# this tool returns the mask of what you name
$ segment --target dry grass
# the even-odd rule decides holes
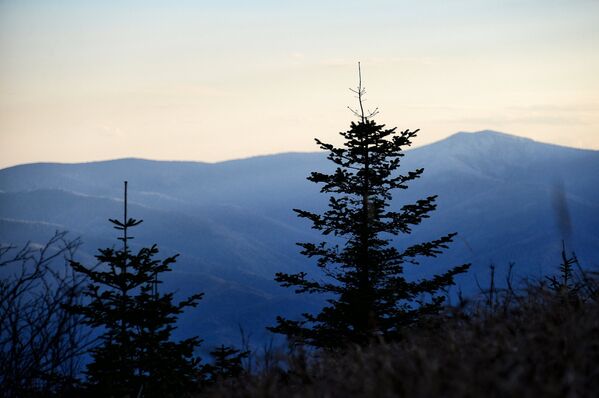
[[[513,290],[494,291],[491,296],[483,295],[480,299],[453,309],[443,319],[431,319],[428,325],[408,330],[403,341],[392,343],[379,343],[366,348],[355,347],[344,352],[315,355],[300,353],[289,355],[263,371],[206,391],[204,396],[214,397],[486,397],[589,397],[599,393],[599,307],[596,282],[588,279],[574,291],[570,288],[554,288],[550,284],[538,283],[516,294]]]

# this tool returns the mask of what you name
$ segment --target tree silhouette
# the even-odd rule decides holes
[[[407,234],[436,208],[434,195],[403,206],[397,212],[389,209],[393,190],[408,188],[407,183],[420,177],[423,172],[422,168],[402,174],[397,173],[405,146],[409,146],[419,130],[396,132],[396,128],[387,129],[371,120],[379,111],[365,113],[363,99],[365,91],[361,83],[360,68],[358,90],[351,90],[357,94],[359,109],[352,112],[359,117],[358,123],[352,122],[349,130],[341,133],[345,141],[340,148],[315,139],[320,148],[329,152],[328,159],[336,165],[336,170],[330,174],[313,171],[307,180],[322,184],[321,193],[330,194],[328,209],[322,214],[296,209],[298,216],[310,220],[313,228],[320,231],[324,236],[332,235],[337,242],[299,243],[302,255],[318,258],[317,264],[322,278],[308,278],[306,271],[293,274],[277,273],[275,280],[285,287],[296,287],[296,293],[318,293],[327,295],[328,304],[316,315],[305,313],[301,322],[277,317],[277,325],[268,329],[287,336],[296,343],[331,348],[352,344],[367,344],[374,339],[394,339],[399,337],[402,327],[412,324],[428,314],[438,313],[444,298],[435,293],[453,283],[454,276],[464,272],[470,267],[467,263],[427,279],[411,281],[404,276],[404,267],[409,264],[417,265],[420,257],[436,257],[452,240],[456,233],[451,233],[431,241],[412,245],[401,250],[392,245],[392,237],[399,234]]]
[[[88,267],[72,260],[71,265],[75,271],[82,273],[91,281],[83,293],[90,299],[89,304],[71,306],[70,310],[82,316],[85,323],[101,330],[100,345],[91,350],[92,360],[87,369],[90,393],[96,396],[166,397],[175,396],[197,385],[201,377],[199,359],[194,356],[194,349],[202,342],[196,337],[173,343],[170,338],[179,314],[187,307],[195,307],[204,294],[196,294],[178,303],[173,303],[173,293],[159,293],[159,275],[171,270],[170,265],[176,261],[176,255],[160,261],[154,258],[159,252],[156,245],[142,248],[136,253],[131,252],[127,243],[133,238],[127,234],[129,229],[138,225],[143,221],[127,218],[127,182],[125,182],[124,220],[109,219],[116,229],[122,231],[123,248],[119,251],[112,248],[101,249],[96,257],[100,264],[95,267]]]
[[[216,382],[239,377],[244,371],[242,360],[249,356],[249,351],[242,351],[229,346],[221,345],[212,350],[210,354],[213,360],[212,364],[204,365],[204,370],[208,377],[210,382]]]
[[[0,335],[0,397],[60,396],[64,397],[76,394],[77,378],[80,371],[82,357],[92,341],[87,330],[81,327],[80,316],[67,311],[63,306],[78,304],[85,279],[75,275],[68,265],[80,244],[80,238],[70,239],[67,232],[57,232],[40,248],[30,242],[21,247],[0,244]]]

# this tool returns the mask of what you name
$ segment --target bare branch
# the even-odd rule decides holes
[[[81,357],[91,343],[89,332],[81,329],[79,317],[68,312],[64,306],[79,303],[80,292],[84,279],[68,273],[67,262],[73,259],[76,251],[82,242],[78,239],[69,239],[66,232],[57,232],[38,250],[29,242],[19,249],[16,245],[0,246],[0,266],[5,267],[5,276],[0,281],[0,383],[5,397],[31,396],[31,394],[52,395],[65,388],[64,383],[73,384],[80,370]],[[59,267],[60,262],[64,263],[65,267]]]

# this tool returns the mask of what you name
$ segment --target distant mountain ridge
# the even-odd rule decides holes
[[[318,299],[300,298],[276,286],[272,279],[275,271],[314,270],[314,263],[299,255],[295,242],[320,239],[305,221],[296,218],[291,209],[299,208],[317,211],[325,208],[327,200],[316,185],[305,180],[311,171],[332,170],[325,153],[289,153],[213,163],[125,159],[75,164],[38,163],[16,166],[0,170],[0,242],[22,243],[27,241],[42,242],[57,228],[70,230],[85,242],[79,255],[91,262],[96,248],[115,245],[115,233],[106,220],[122,213],[122,181],[129,180],[130,215],[146,220],[137,230],[134,245],[158,243],[165,254],[182,253],[167,283],[183,293],[198,290],[206,291],[206,302],[199,305],[197,314],[187,318],[185,330],[191,330],[194,324],[201,325],[208,342],[237,338],[237,323],[242,323],[257,336],[282,312],[290,316],[318,304]],[[409,236],[400,236],[395,240],[398,246],[437,237],[448,232],[460,232],[454,245],[437,259],[405,271],[414,277],[466,262],[473,262],[472,272],[461,279],[460,284],[467,293],[476,291],[475,276],[484,284],[489,264],[495,263],[501,271],[512,260],[521,276],[552,271],[559,261],[560,242],[564,238],[586,267],[599,267],[599,161],[599,151],[567,148],[491,131],[458,133],[438,142],[407,151],[400,172],[423,167],[426,173],[407,190],[396,192],[394,207],[428,195],[439,194],[438,210]],[[566,204],[566,212],[557,210],[557,200]]]

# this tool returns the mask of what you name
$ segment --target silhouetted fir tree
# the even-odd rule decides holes
[[[249,353],[248,351],[242,351],[228,346],[222,345],[209,352],[214,362],[211,364],[204,365],[204,371],[212,382],[239,377],[244,371],[242,360],[248,357]]]
[[[546,277],[549,282],[549,287],[560,296],[563,301],[568,302],[572,304],[578,301],[581,289],[582,289],[593,285],[583,280],[586,275],[582,272],[583,281],[576,279],[580,279],[575,273],[575,264],[580,269],[580,265],[576,255],[573,251],[570,256],[567,255],[565,242],[562,240],[562,247],[561,256],[562,262],[559,267],[560,277],[554,275]]]
[[[173,293],[161,293],[158,289],[160,273],[169,272],[178,255],[159,260],[155,258],[159,251],[156,245],[145,247],[134,253],[128,248],[128,241],[132,239],[127,230],[138,225],[143,221],[127,218],[127,182],[125,182],[124,220],[109,220],[124,236],[117,238],[123,242],[123,248],[119,250],[112,248],[100,249],[96,257],[101,264],[89,267],[74,261],[70,262],[73,269],[87,276],[91,282],[83,293],[89,298],[89,304],[69,307],[71,311],[82,315],[85,323],[101,330],[100,344],[91,350],[92,360],[86,371],[91,395],[105,397],[163,397],[176,396],[197,386],[202,376],[199,358],[194,357],[194,350],[202,341],[195,337],[175,342],[170,340],[179,314],[187,307],[195,307],[204,294],[196,294],[178,303],[173,303]]]
[[[440,310],[444,297],[435,294],[452,283],[455,275],[466,272],[470,264],[457,266],[442,274],[418,281],[409,281],[404,275],[404,265],[418,265],[418,257],[436,257],[452,240],[456,233],[451,233],[435,240],[399,249],[392,245],[391,239],[394,235],[407,234],[436,208],[435,196],[430,196],[393,211],[389,209],[393,189],[407,189],[407,183],[420,177],[424,169],[419,169],[402,174],[397,173],[405,146],[409,146],[419,130],[396,132],[396,128],[388,129],[370,119],[379,111],[365,114],[363,106],[364,90],[361,85],[361,71],[356,92],[360,111],[352,110],[359,118],[358,123],[352,122],[349,131],[340,133],[345,140],[341,148],[315,140],[321,148],[329,152],[328,159],[336,164],[336,170],[330,174],[313,171],[307,180],[322,184],[321,193],[330,194],[328,209],[322,215],[294,208],[299,217],[306,218],[324,235],[332,235],[344,244],[326,243],[299,243],[305,256],[318,258],[319,277],[310,279],[305,271],[295,274],[277,273],[275,280],[285,287],[296,287],[296,293],[320,293],[328,295],[328,304],[316,315],[305,313],[301,322],[277,317],[277,325],[267,329],[287,336],[294,343],[331,348],[354,344],[366,344],[376,339],[394,339],[399,337],[403,327],[411,325],[426,315],[436,313]]]

